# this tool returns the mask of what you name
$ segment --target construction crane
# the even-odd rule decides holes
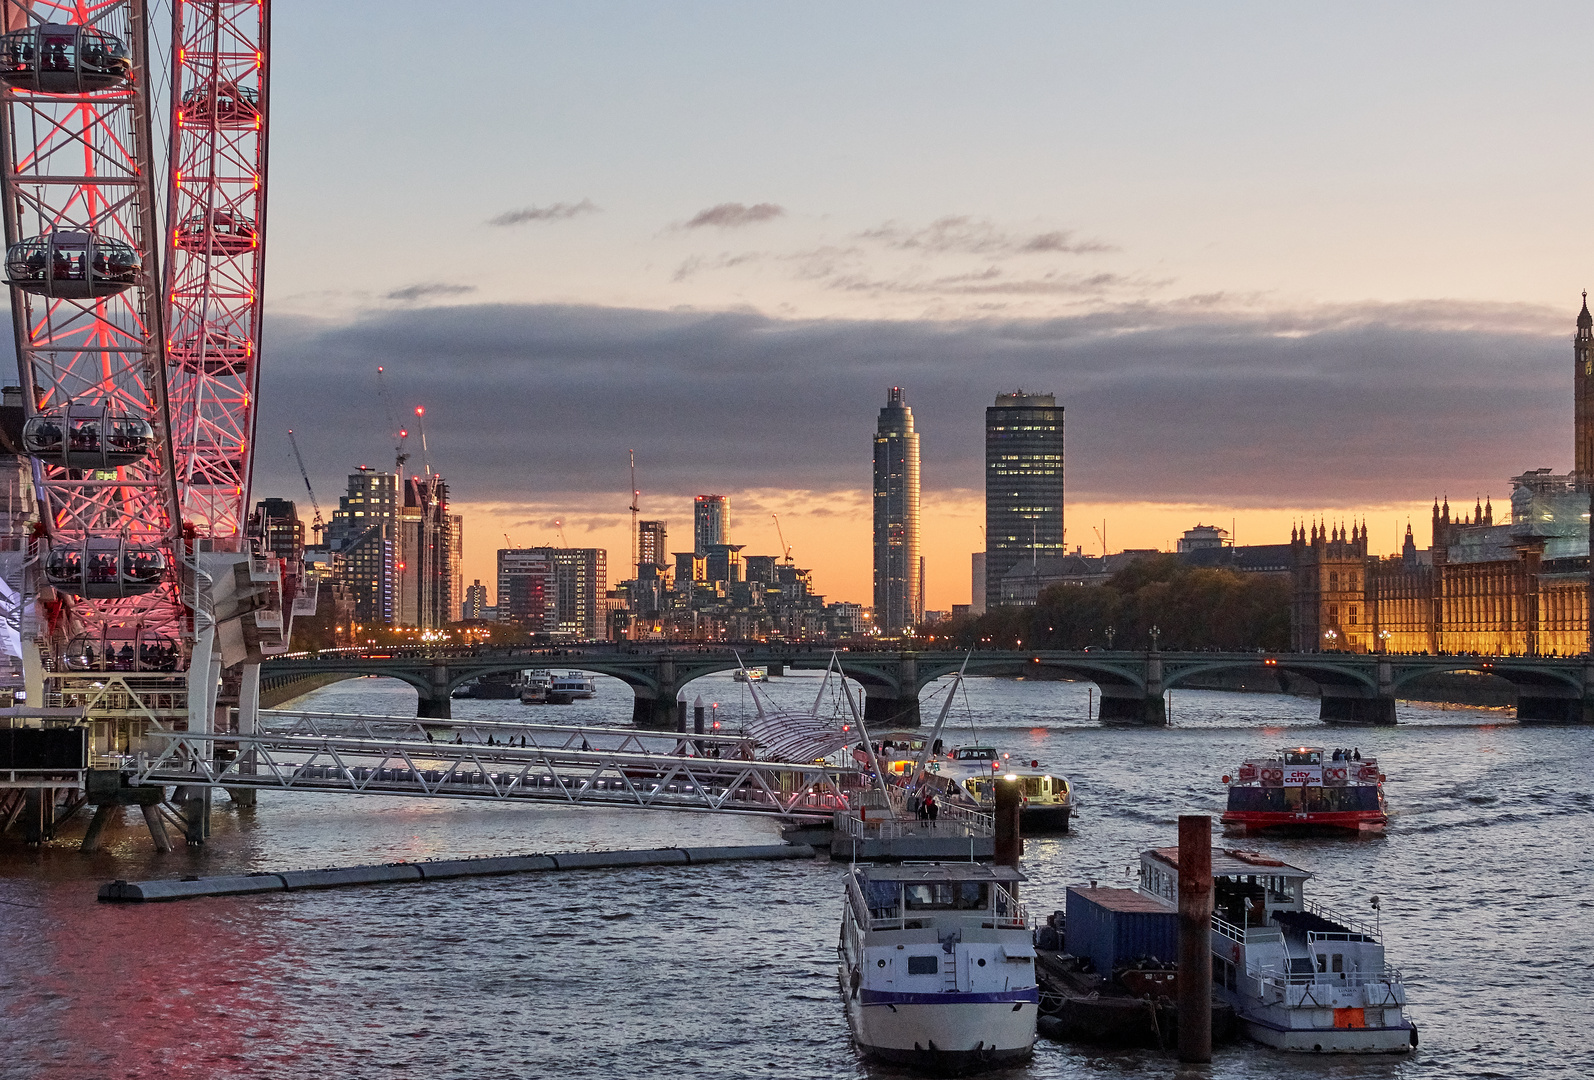
[[[633,571],[639,573],[637,569],[640,562],[640,542],[638,521],[640,510],[640,493],[636,483],[635,453],[633,449],[629,451],[631,490],[632,497],[629,509],[631,513],[632,565]]]
[[[432,471],[429,460],[429,452],[424,427],[425,408],[421,406],[417,406],[414,411],[417,420],[419,433],[421,439],[424,471],[427,477],[432,477]]]
[[[789,566],[794,565],[794,560],[791,547],[784,540],[783,531],[779,522],[778,514],[772,513],[772,518],[775,524],[782,549],[785,563]]]
[[[386,371],[382,365],[377,367],[377,377],[379,392],[389,425],[390,433],[394,434],[396,439],[395,452],[395,472],[402,476],[404,463],[411,457],[405,450],[408,431],[397,424],[393,410],[391,398],[384,375]]]
[[[554,524],[560,543],[561,549],[568,546],[564,535],[562,519],[555,519]]]
[[[300,451],[298,447],[293,429],[288,429],[288,437],[303,480],[314,511],[314,517],[312,526],[319,544],[321,535],[326,527],[322,512],[317,501]]]

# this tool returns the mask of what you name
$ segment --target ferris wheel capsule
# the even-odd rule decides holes
[[[63,592],[91,599],[111,599],[139,595],[156,589],[165,577],[169,566],[165,553],[156,546],[130,544],[119,537],[89,536],[75,543],[51,547],[44,561],[44,575],[48,584]]]
[[[126,45],[115,36],[97,28],[75,24],[45,24],[26,27],[0,36],[0,81],[17,89],[54,94],[93,93],[116,88],[126,83],[131,75],[131,63]]]
[[[174,230],[174,244],[181,250],[198,253],[211,252],[223,255],[238,255],[257,248],[258,240],[253,222],[222,210],[211,210],[204,213],[188,216]]]
[[[72,405],[66,411],[34,415],[25,421],[22,434],[24,452],[43,461],[73,469],[112,469],[133,463],[146,456],[154,444],[155,432],[150,421],[142,417],[114,414],[104,405]]]
[[[259,97],[255,88],[225,82],[213,89],[208,85],[196,86],[182,94],[179,125],[204,127],[213,125],[223,129],[256,127],[260,124]]]
[[[121,241],[78,230],[54,230],[12,245],[7,251],[6,266],[8,283],[26,292],[62,299],[87,299],[113,295],[133,286],[142,261],[131,246]]]
[[[170,360],[184,371],[199,372],[209,375],[236,375],[246,372],[253,349],[252,341],[238,336],[211,332],[172,342],[168,349]]]

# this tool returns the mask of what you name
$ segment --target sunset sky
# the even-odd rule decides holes
[[[354,464],[393,464],[374,368],[385,364],[399,408],[426,405],[429,454],[466,517],[466,577],[488,581],[504,532],[518,545],[567,542],[608,547],[616,580],[629,557],[627,449],[636,449],[644,515],[669,520],[674,550],[688,545],[692,494],[730,494],[734,539],[753,553],[778,551],[770,513],[828,598],[870,601],[870,435],[889,386],[904,385],[922,435],[928,606],[969,601],[969,553],[981,547],[983,410],[1003,390],[1053,391],[1067,410],[1068,543],[1099,554],[1103,518],[1110,548],[1165,546],[1197,521],[1237,527],[1240,543],[1281,542],[1301,516],[1367,517],[1374,550],[1390,551],[1409,515],[1424,546],[1431,498],[1504,500],[1509,476],[1534,467],[1570,468],[1570,334],[1588,269],[1590,141],[1581,136],[1594,73],[1567,44],[1588,32],[1587,5],[899,3],[477,3],[457,10],[433,4],[277,1],[274,13],[268,296],[255,495],[303,496],[284,432],[294,426],[328,515]]]

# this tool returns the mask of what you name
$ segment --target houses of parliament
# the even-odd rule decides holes
[[[1588,652],[1589,523],[1594,487],[1594,325],[1585,293],[1574,336],[1574,470],[1568,475],[1541,469],[1513,477],[1509,521],[1496,525],[1491,502],[1453,515],[1447,500],[1433,504],[1431,547],[1419,551],[1409,525],[1401,554],[1382,558],[1368,555],[1366,525],[1302,527],[1292,530],[1292,644],[1296,650],[1410,653],[1483,653],[1497,655],[1576,655]]]

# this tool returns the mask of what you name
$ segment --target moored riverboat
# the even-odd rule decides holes
[[[1210,935],[1214,997],[1232,1004],[1242,1032],[1253,1040],[1282,1050],[1312,1053],[1379,1054],[1405,1053],[1418,1044],[1417,1028],[1405,1014],[1406,994],[1400,971],[1387,963],[1377,927],[1305,899],[1304,887],[1312,872],[1254,852],[1230,849],[1212,851],[1213,912]],[[1158,900],[1174,928],[1178,907],[1178,848],[1168,847],[1142,852],[1138,891]]]
[[[1272,757],[1243,761],[1234,775],[1222,778],[1228,786],[1228,804],[1220,822],[1227,828],[1248,831],[1287,829],[1362,832],[1381,831],[1389,821],[1383,786],[1384,777],[1375,758],[1361,759],[1359,751],[1329,750],[1319,747],[1285,748]]]
[[[871,1058],[953,1076],[1021,1061],[1033,1053],[1039,995],[1034,966],[1035,951],[1027,914],[1013,894],[1024,875],[1015,868],[969,862],[858,866],[847,877],[838,949],[840,986],[850,1028],[861,1051]]]
[[[596,695],[596,685],[594,680],[583,672],[571,671],[563,674],[555,674],[550,677],[545,696],[547,704],[569,704],[577,700],[590,699]]]

